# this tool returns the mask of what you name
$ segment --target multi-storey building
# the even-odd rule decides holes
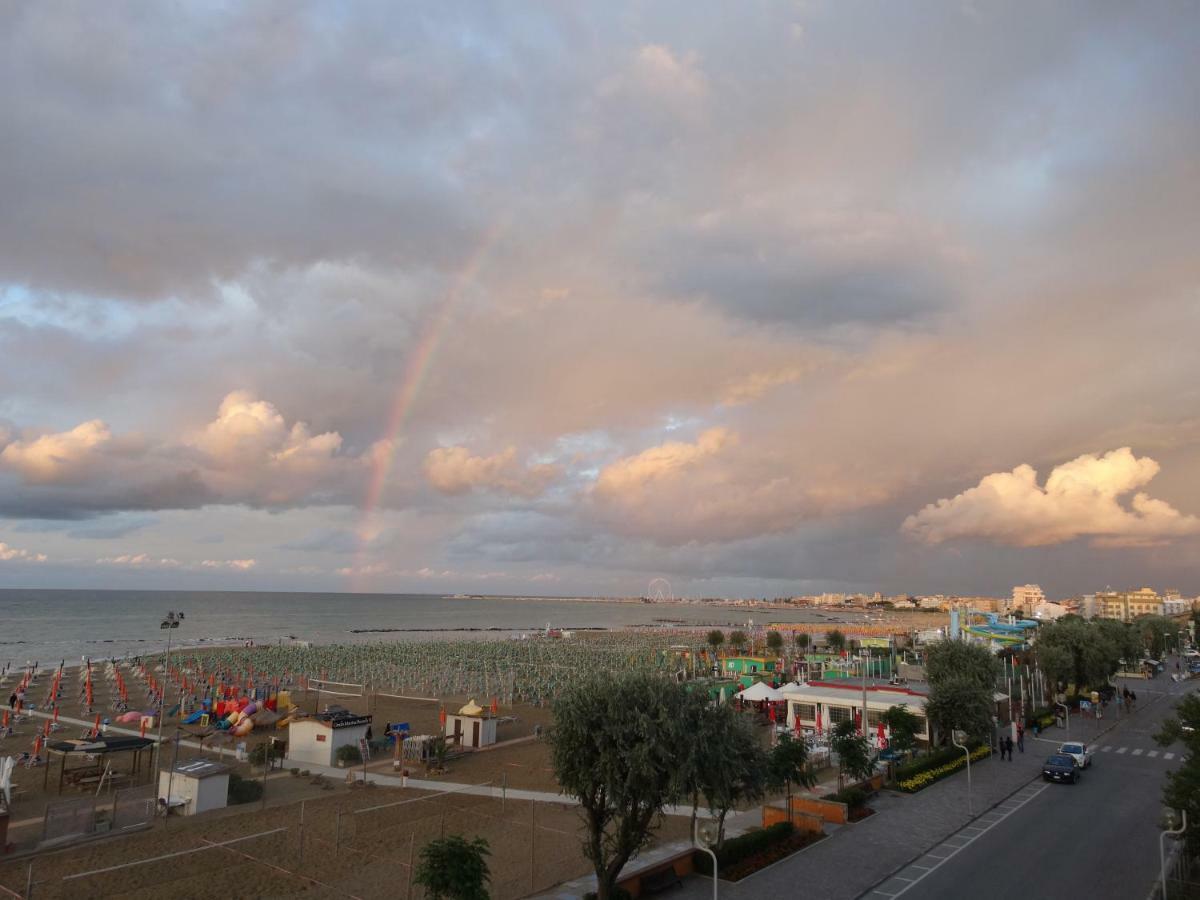
[[[1021,610],[1030,615],[1036,608],[1045,602],[1046,598],[1040,586],[1031,584],[1021,585],[1012,588],[1012,596],[1009,607],[1005,612],[1012,612],[1016,610]]]
[[[1137,590],[1121,592],[1102,592],[1095,595],[1098,606],[1098,614],[1104,617],[1117,619],[1127,622],[1144,615],[1165,615],[1163,599],[1151,588],[1145,587]]]

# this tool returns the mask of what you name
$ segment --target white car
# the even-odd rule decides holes
[[[1057,754],[1070,756],[1074,760],[1077,767],[1081,769],[1090,767],[1092,760],[1092,753],[1086,744],[1078,742],[1067,742],[1060,745]]]

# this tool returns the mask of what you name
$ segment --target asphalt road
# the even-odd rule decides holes
[[[1097,740],[1101,750],[1077,785],[1035,782],[1007,807],[1000,810],[985,828],[966,829],[946,845],[955,849],[931,854],[922,867],[911,868],[879,892],[906,898],[997,900],[1044,898],[1144,898],[1158,875],[1158,822],[1162,812],[1161,789],[1165,772],[1179,764],[1180,746],[1161,748],[1151,739],[1163,719],[1171,714],[1175,696],[1196,686],[1197,682],[1174,684],[1164,675],[1150,682],[1130,682],[1141,707]],[[1027,741],[1027,751],[1047,755],[1055,749],[1054,744]],[[1101,723],[1079,723],[1072,726],[1073,735],[1101,727]]]

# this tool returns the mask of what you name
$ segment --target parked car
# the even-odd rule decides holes
[[[1079,769],[1088,768],[1092,763],[1092,752],[1085,743],[1079,742],[1067,742],[1061,744],[1057,752],[1058,754],[1070,756],[1075,762]]]
[[[1045,781],[1066,782],[1075,784],[1079,777],[1079,769],[1071,755],[1056,754],[1049,757],[1043,765],[1043,777]]]

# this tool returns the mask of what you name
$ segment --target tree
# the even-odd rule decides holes
[[[770,630],[766,636],[766,644],[772,655],[777,656],[781,654],[784,643],[782,635],[777,630]]]
[[[1187,838],[1193,845],[1200,831],[1196,824],[1200,822],[1200,695],[1190,691],[1175,707],[1175,716],[1165,720],[1160,731],[1153,737],[1159,745],[1165,747],[1178,742],[1185,746],[1180,768],[1168,772],[1163,789],[1163,802],[1170,808],[1186,810],[1189,824]]]
[[[738,630],[734,630],[730,635],[728,640],[736,653],[740,654],[748,643],[748,638],[744,631]]]
[[[786,805],[791,820],[791,788],[793,783],[808,787],[813,786],[816,782],[816,777],[809,767],[807,746],[803,740],[797,740],[787,733],[783,733],[768,755],[768,787],[778,790],[781,786],[785,791]]]
[[[1118,658],[1114,663],[1118,668],[1121,664],[1121,660],[1125,660],[1125,665],[1130,666],[1135,664],[1141,653],[1141,638],[1134,626],[1116,619],[1104,618],[1092,619],[1092,627],[1098,628],[1107,638],[1116,650]]]
[[[1064,621],[1060,620],[1039,629],[1035,649],[1040,667],[1060,685],[1074,684],[1080,692],[1088,687],[1106,684],[1109,678],[1117,669],[1120,650],[1106,629],[1092,625],[1081,619]]]
[[[999,672],[999,665],[989,650],[983,645],[957,640],[943,640],[931,646],[926,654],[926,674],[930,687],[929,699],[926,706],[926,714],[938,727],[943,737],[955,729],[961,729],[977,739],[988,739],[992,730],[995,682]]]
[[[490,854],[487,840],[477,837],[469,842],[460,835],[452,835],[431,841],[421,851],[421,860],[414,873],[414,882],[424,888],[430,900],[487,900],[489,893],[487,885],[491,875],[486,859]]]
[[[690,767],[679,764],[681,755],[690,756],[689,747],[706,736],[689,731],[695,723],[695,709],[704,699],[690,695],[685,687],[638,670],[616,674],[596,673],[569,687],[554,705],[554,726],[549,738],[557,781],[565,793],[578,799],[586,833],[583,850],[595,869],[600,900],[612,899],[621,868],[649,840],[665,805],[682,796]]]
[[[826,633],[825,638],[826,646],[839,654],[845,649],[847,641],[845,636],[840,630],[834,629]]]
[[[716,629],[709,631],[706,640],[715,655],[721,646],[725,641],[725,636],[722,631]]]
[[[685,788],[692,797],[694,818],[698,797],[703,796],[708,808],[718,815],[718,847],[723,843],[725,818],[739,803],[759,801],[762,797],[768,784],[768,758],[756,734],[746,720],[728,705],[692,704],[685,716],[689,722],[685,727],[690,739],[677,765]]]
[[[1177,640],[1178,624],[1168,617],[1151,615],[1140,617],[1134,621],[1134,626],[1140,630],[1144,644],[1154,659],[1161,659],[1164,653],[1168,648],[1168,644]]]
[[[793,641],[798,650],[802,655],[811,643],[811,637],[807,632],[799,631],[794,634]]]
[[[882,715],[882,721],[889,731],[889,749],[900,754],[906,754],[912,752],[915,748],[917,735],[921,729],[920,719],[903,704],[890,706]]]
[[[837,754],[839,762],[839,788],[844,786],[846,775],[858,781],[867,778],[874,772],[874,763],[868,738],[864,735],[860,735],[853,720],[846,720],[837,724],[833,731],[830,742],[833,752]]]

